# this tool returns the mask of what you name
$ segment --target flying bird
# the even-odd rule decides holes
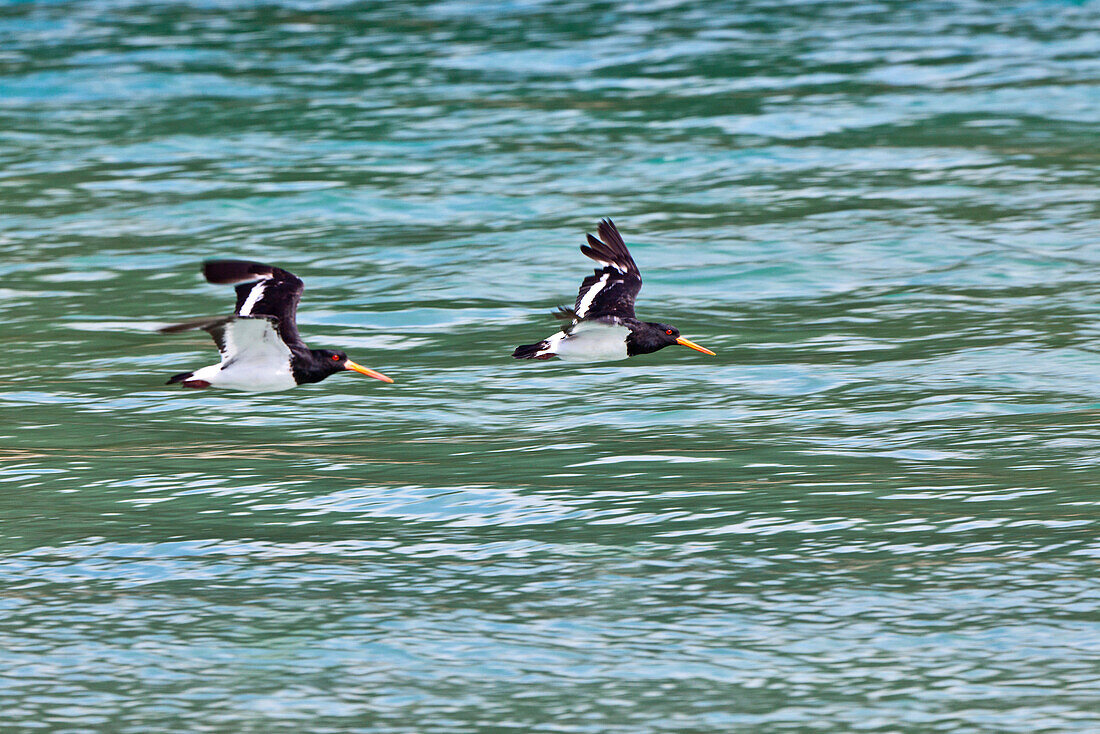
[[[716,354],[681,336],[675,327],[664,323],[639,321],[635,318],[634,303],[642,284],[639,270],[616,227],[610,219],[603,219],[598,226],[599,240],[588,233],[587,244],[580,247],[582,253],[603,267],[583,280],[574,307],[570,309],[561,306],[553,316],[571,323],[559,332],[535,344],[519,346],[513,353],[513,358],[545,360],[556,357],[569,361],[609,361],[655,352],[675,343],[711,355]]]
[[[166,384],[180,384],[188,388],[224,388],[253,392],[270,392],[288,389],[302,384],[318,382],[338,372],[353,371],[390,383],[394,382],[390,377],[352,362],[343,351],[308,348],[299,335],[296,324],[296,312],[303,288],[302,280],[286,270],[254,262],[235,260],[213,260],[204,262],[202,272],[210,283],[235,285],[237,301],[234,315],[212,319],[200,319],[162,328],[161,333],[172,333],[192,329],[202,329],[211,334],[221,354],[220,363],[172,376]]]

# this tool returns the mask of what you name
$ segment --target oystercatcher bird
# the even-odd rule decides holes
[[[237,302],[234,316],[195,320],[159,329],[163,334],[201,328],[211,334],[221,353],[221,363],[172,376],[167,383],[192,388],[218,387],[253,392],[270,392],[288,389],[302,384],[318,382],[333,374],[344,371],[353,371],[390,383],[394,382],[389,377],[351,361],[343,351],[309,349],[300,338],[296,325],[296,312],[303,288],[302,280],[286,270],[254,262],[234,260],[210,260],[203,264],[203,274],[210,283],[236,285]]]
[[[556,334],[535,344],[519,346],[513,353],[513,358],[545,360],[556,357],[569,361],[609,361],[655,352],[675,343],[711,355],[715,353],[682,337],[676,328],[664,323],[639,321],[635,318],[634,303],[642,284],[639,270],[616,227],[610,219],[603,219],[598,226],[599,239],[587,234],[588,244],[580,247],[582,253],[603,266],[583,280],[573,309],[560,307],[554,317],[572,322]]]

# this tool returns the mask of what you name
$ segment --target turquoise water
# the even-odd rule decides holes
[[[58,2],[0,4],[0,310],[5,332],[0,393],[0,727],[6,731],[415,732],[1094,732],[1100,729],[1098,318],[1097,126],[1100,122],[1100,6],[1096,3],[508,3],[318,4]],[[248,257],[284,266],[306,279],[299,325],[312,346],[337,348],[398,380],[393,386],[349,374],[284,394],[182,392],[162,385],[168,375],[214,361],[205,334],[157,335],[167,321],[224,312],[233,294],[201,281],[197,264],[206,257]],[[718,357],[677,348],[606,366],[518,363],[509,352],[554,330],[550,309],[572,300],[589,264],[576,249],[602,216],[615,218],[645,275],[638,315],[671,322]]]

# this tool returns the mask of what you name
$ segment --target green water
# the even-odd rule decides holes
[[[1094,2],[433,3],[55,2],[0,4],[0,320],[0,730],[73,732],[838,732],[1100,732],[1098,461],[1100,6]],[[157,335],[156,326],[225,311],[232,292],[202,282],[197,265],[205,257],[248,257],[285,266],[306,280],[299,325],[312,346],[337,348],[398,380],[393,386],[351,374],[272,396],[176,390],[163,380],[216,358],[205,334]],[[553,332],[552,307],[571,302],[590,265],[576,249],[602,216],[615,218],[645,275],[638,315],[671,322],[718,357],[677,348],[606,366],[516,363],[509,352]]]

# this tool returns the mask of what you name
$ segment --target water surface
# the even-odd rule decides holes
[[[1097,611],[1098,362],[1097,127],[1100,122],[1100,5],[1092,2],[931,3],[200,3],[55,2],[0,5],[0,318],[6,326],[0,385],[0,725],[6,730],[279,732],[1093,732],[1100,728],[1100,628]],[[206,335],[156,335],[158,324],[224,311],[232,293],[200,281],[199,260],[240,256],[281,264],[307,281],[299,323],[307,338],[396,378],[394,386],[348,374],[282,395],[182,392],[162,385],[168,375],[213,361]],[[510,349],[552,333],[551,308],[571,301],[589,265],[576,249],[601,216],[614,217],[644,271],[639,316],[671,322],[718,357],[676,348],[624,363],[588,366],[513,362]]]

